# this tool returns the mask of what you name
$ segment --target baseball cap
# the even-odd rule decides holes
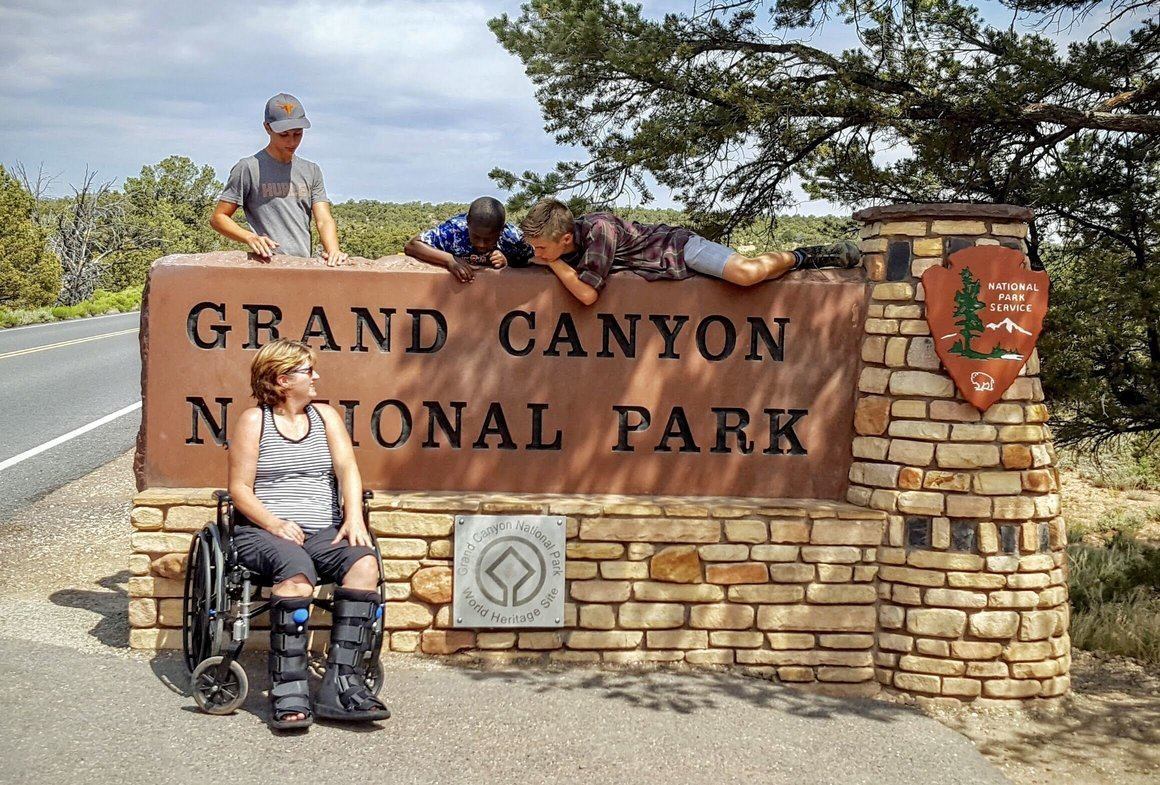
[[[299,100],[292,95],[285,93],[279,93],[268,100],[265,107],[265,120],[274,132],[281,133],[293,129],[309,129],[311,125]]]

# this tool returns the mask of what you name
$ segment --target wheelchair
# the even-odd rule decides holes
[[[248,569],[239,563],[234,538],[236,512],[228,491],[215,491],[216,520],[202,529],[192,541],[187,560],[183,596],[182,646],[185,666],[191,674],[191,692],[199,708],[206,713],[218,715],[230,714],[243,704],[248,694],[249,684],[245,670],[237,660],[249,635],[251,622],[270,610],[270,603],[260,597],[261,588],[272,585],[267,581],[261,581]],[[371,534],[379,569],[379,611],[373,626],[373,642],[365,660],[365,683],[371,693],[377,695],[383,686],[383,670],[379,658],[383,642],[384,577],[378,540]],[[313,604],[333,613],[333,600],[315,599]],[[368,503],[373,494],[369,491],[363,491],[363,517],[368,520]]]

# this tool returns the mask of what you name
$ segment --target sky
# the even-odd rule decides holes
[[[546,133],[532,86],[519,60],[501,47],[485,24],[500,13],[518,14],[519,0],[331,0],[174,3],[161,0],[119,0],[114,4],[59,0],[0,0],[0,163],[10,167],[18,161],[57,176],[52,192],[63,194],[91,168],[103,179],[119,182],[170,155],[185,155],[199,165],[210,164],[223,181],[234,162],[266,145],[261,113],[267,98],[283,90],[299,97],[312,123],[298,154],[321,165],[332,200],[466,202],[484,193],[505,197],[486,176],[491,167],[547,172],[557,161],[583,157],[582,151],[563,149]],[[644,0],[647,16],[691,9],[694,1]],[[839,50],[855,41],[849,31],[833,30],[814,43]],[[802,201],[802,213],[846,212],[828,203]],[[654,206],[675,206],[666,189],[656,189]]]

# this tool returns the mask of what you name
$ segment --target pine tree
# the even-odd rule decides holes
[[[16,179],[0,165],[0,307],[38,307],[52,304],[60,290],[61,270],[59,262],[47,248],[45,233],[33,218],[34,201],[32,197]]]
[[[1026,247],[1033,269],[1046,264],[1052,275],[1051,305],[1041,346],[1046,394],[1057,403],[1057,441],[1099,443],[1129,434],[1160,435],[1160,17],[1155,0],[920,0],[717,0],[680,4],[642,4],[633,0],[523,0],[518,13],[500,15],[489,24],[502,45],[522,61],[542,109],[546,131],[578,155],[548,171],[493,171],[492,176],[520,205],[551,193],[598,203],[648,202],[655,183],[669,189],[699,233],[716,240],[755,222],[779,226],[778,212],[799,199],[795,190],[853,207],[893,202],[989,202],[1035,206]]]
[[[961,273],[962,287],[955,295],[955,324],[960,326],[961,339],[950,351],[972,358],[982,358],[987,356],[976,352],[972,347],[973,338],[984,331],[984,326],[977,313],[986,306],[979,298],[980,282],[973,276],[968,268],[964,267]]]

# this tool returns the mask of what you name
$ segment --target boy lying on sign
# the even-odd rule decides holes
[[[569,292],[586,305],[594,304],[610,273],[621,270],[629,270],[649,280],[682,280],[698,273],[725,280],[740,286],[750,286],[780,277],[793,269],[854,268],[860,263],[860,253],[854,241],[844,241],[829,245],[804,247],[788,252],[769,252],[748,258],[730,247],[708,240],[685,228],[661,224],[649,225],[626,221],[610,213],[600,212],[575,217],[565,204],[555,199],[544,199],[534,205],[520,225],[524,236],[535,252],[535,262],[550,268]]]
[[[505,207],[497,200],[490,197],[480,197],[472,202],[467,212],[455,216],[409,240],[404,249],[406,255],[431,264],[446,267],[459,282],[470,282],[474,280],[473,266],[490,266],[498,269],[506,266],[523,267],[530,262],[533,252],[516,226],[506,223]]]

